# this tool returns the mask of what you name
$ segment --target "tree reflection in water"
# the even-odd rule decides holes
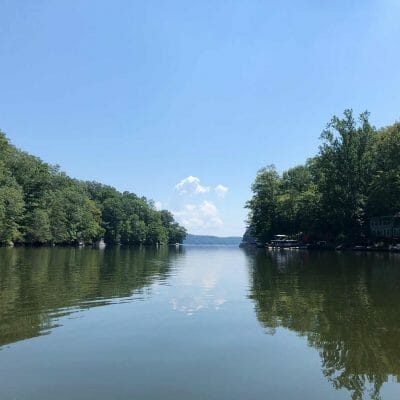
[[[143,248],[126,249],[117,247],[103,251],[94,249],[62,248],[28,248],[0,249],[0,346],[48,333],[59,324],[59,318],[92,307],[109,304],[115,301],[128,301],[133,296],[137,297],[144,296],[152,283],[165,281],[168,277],[170,266],[183,250],[165,247],[157,248]]]
[[[400,256],[393,254],[366,254],[322,252],[324,253],[280,251],[275,252],[259,251],[248,255],[251,284],[250,298],[254,301],[258,319],[271,335],[277,327],[284,327],[306,337],[309,345],[317,349],[321,356],[323,373],[336,389],[344,388],[352,392],[352,399],[361,399],[365,397],[379,399],[382,386],[391,376],[400,381]]]

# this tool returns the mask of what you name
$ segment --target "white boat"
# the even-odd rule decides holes
[[[102,238],[96,242],[95,245],[96,248],[103,249],[106,247],[106,243],[105,243],[103,238]]]
[[[273,239],[268,247],[275,248],[299,248],[300,244],[297,240],[289,239],[287,235],[280,234],[278,235],[274,235],[274,241]]]

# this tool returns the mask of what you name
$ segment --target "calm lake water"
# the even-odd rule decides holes
[[[231,247],[185,247],[187,248],[133,249],[116,248],[103,251],[91,249],[0,249],[0,396],[1,400],[94,399],[188,400],[283,399],[400,399],[400,254],[378,254],[248,251]]]

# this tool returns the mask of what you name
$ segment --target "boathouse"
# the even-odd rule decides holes
[[[397,215],[391,216],[386,216],[374,217],[370,219],[370,230],[372,235],[377,238],[394,239],[400,239],[400,213],[395,214]]]

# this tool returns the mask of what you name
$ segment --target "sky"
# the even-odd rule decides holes
[[[372,123],[377,126],[388,125],[400,119],[400,2],[396,0],[231,1],[227,0],[178,1],[88,0],[84,1],[0,0],[0,127],[16,146],[62,168],[70,176],[86,180],[94,180],[153,199],[157,207],[169,209],[193,234],[242,235],[245,227],[246,211],[243,204],[251,197],[251,184],[260,168],[274,163],[280,172],[303,162],[318,151],[320,133],[334,114],[339,115],[348,107],[358,113],[369,109]]]

